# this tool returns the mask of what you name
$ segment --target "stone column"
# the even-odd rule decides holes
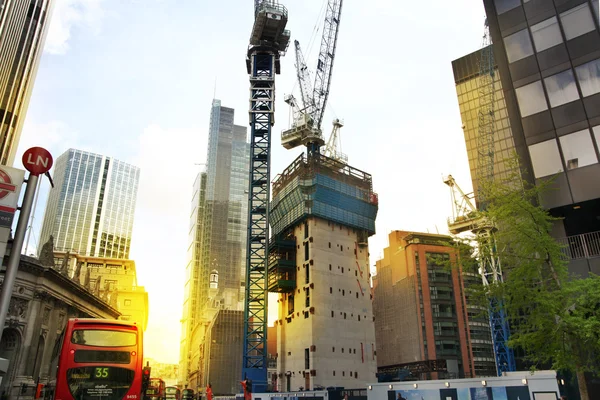
[[[23,339],[22,356],[17,375],[20,376],[30,376],[33,370],[33,363],[34,363],[41,330],[42,320],[42,306],[44,301],[48,296],[48,293],[37,290],[34,293],[33,299],[30,306],[30,312],[28,317]]]

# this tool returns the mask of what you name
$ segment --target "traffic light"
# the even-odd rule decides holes
[[[151,372],[151,367],[149,366],[145,366],[142,370],[142,396],[144,396],[147,389],[149,385]]]

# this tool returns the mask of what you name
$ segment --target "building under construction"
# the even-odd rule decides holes
[[[276,323],[278,335],[277,363],[278,391],[285,391],[333,386],[359,387],[375,380],[376,366],[376,355],[370,283],[368,237],[375,233],[375,220],[378,208],[377,195],[373,192],[371,175],[318,153],[299,156],[273,183],[273,197],[270,216],[273,235],[269,251],[269,291],[278,293],[278,319]]]

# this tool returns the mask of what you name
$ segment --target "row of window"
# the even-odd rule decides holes
[[[532,162],[535,177],[538,178],[555,174],[564,171],[563,164],[560,154],[559,145],[563,155],[565,165],[567,170],[574,169],[597,163],[598,161],[592,138],[589,129],[585,129],[571,134],[559,137],[558,140],[553,139],[529,146],[529,150]],[[595,139],[596,145],[600,147],[600,126],[596,126],[592,128]]]
[[[351,377],[354,376],[357,380],[358,376],[358,373],[356,372],[354,372],[354,374],[351,372],[349,372],[349,376]],[[336,371],[333,371],[333,376],[336,376]],[[345,376],[345,371],[342,371],[342,376]]]
[[[340,310],[340,316],[343,316],[344,319],[347,319],[347,313],[345,312],[341,312]],[[332,309],[331,313],[331,317],[333,318],[335,317],[335,313]],[[357,315],[357,320],[360,321],[361,321],[361,316],[359,315]],[[367,317],[365,314],[364,319],[366,321],[367,321]],[[351,314],[351,317],[353,317],[353,314]]]
[[[531,0],[494,0],[495,5],[497,14],[499,15],[503,14],[520,6],[524,3],[527,3]],[[592,3],[595,10],[595,14],[598,19],[599,10],[598,6],[599,0],[592,0]]]
[[[544,85],[551,107],[556,107],[577,100],[580,96],[575,79],[575,74],[581,90],[581,96],[586,97],[595,94],[600,93],[600,58],[574,68],[576,73],[574,74],[572,68],[567,70],[543,79],[543,86],[541,80],[537,81],[515,89],[522,118],[545,111],[548,107],[544,91]]]
[[[345,295],[345,289],[338,289],[338,293],[339,291],[344,297]],[[333,288],[331,286],[330,288],[330,294],[334,293],[333,292]],[[360,293],[356,292],[355,293],[356,298],[359,298],[359,294]],[[352,291],[349,291],[349,295],[353,294],[352,293]],[[359,319],[360,321],[360,316]]]
[[[554,16],[530,27],[531,33],[531,37],[527,28],[510,35],[503,39],[505,46],[508,59],[510,63],[517,61],[548,49],[563,43],[563,38],[557,17]],[[595,30],[596,28],[588,3],[583,3],[558,15],[563,29],[566,40],[570,40]],[[599,13],[596,8],[596,15]],[[597,8],[597,1],[595,5]]]

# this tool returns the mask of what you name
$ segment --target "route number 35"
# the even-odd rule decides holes
[[[109,368],[96,368],[95,371],[95,377],[98,378],[107,378],[109,373]]]

